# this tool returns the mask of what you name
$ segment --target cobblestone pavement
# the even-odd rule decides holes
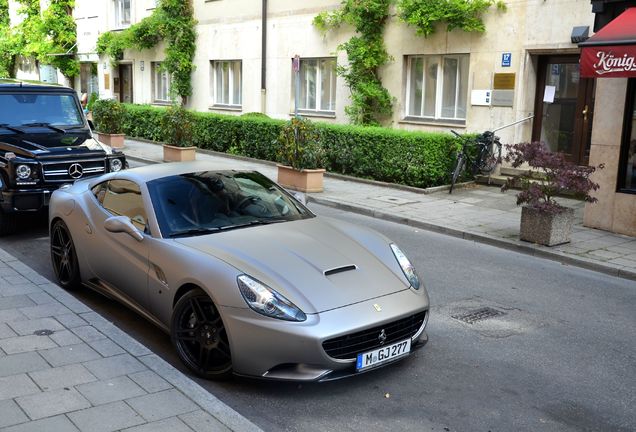
[[[105,432],[123,430],[132,432],[189,431],[259,431],[257,427],[217,399],[122,331],[64,291],[0,248],[0,432],[64,432],[68,431]]]
[[[362,181],[342,176],[328,175],[325,179],[325,191],[307,196],[310,201],[443,233],[475,241],[487,243],[529,254],[626,278],[636,280],[636,238],[585,227],[582,223],[583,213],[583,202],[561,198],[560,203],[575,209],[576,220],[571,242],[560,246],[547,247],[518,240],[521,208],[517,206],[514,191],[502,193],[498,187],[482,185],[469,185],[455,190],[451,196],[443,187],[425,191],[383,183]],[[221,169],[255,169],[276,180],[276,166],[269,162],[238,158],[213,152],[199,151],[196,160],[206,160],[212,162]],[[127,138],[124,151],[130,157],[149,162],[161,162],[163,157],[161,145]]]

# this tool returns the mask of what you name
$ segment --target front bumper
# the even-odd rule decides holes
[[[425,319],[420,329],[412,340],[412,350],[423,346],[429,339],[424,329],[428,320],[429,301],[425,294],[417,293],[409,289],[397,293],[317,314],[308,314],[306,322],[288,322],[264,317],[249,309],[224,307],[220,308],[231,345],[234,371],[238,375],[270,379],[300,381],[326,381],[356,374],[355,359],[340,360],[327,355],[322,345],[324,341],[390,323],[423,311],[427,311]],[[376,311],[375,304],[381,305],[381,312]],[[392,363],[388,362],[378,367]]]
[[[33,189],[24,189],[26,190],[14,189],[4,190],[0,192],[0,205],[2,208],[3,212],[8,213],[26,211],[38,211],[44,207],[48,206],[51,194],[60,187],[55,186],[53,187],[49,187]]]

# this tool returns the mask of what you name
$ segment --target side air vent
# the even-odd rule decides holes
[[[343,272],[355,270],[357,269],[357,265],[346,265],[348,266],[344,266],[326,270],[324,271],[324,275],[327,276]]]

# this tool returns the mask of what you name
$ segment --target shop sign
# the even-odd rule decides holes
[[[611,46],[585,47],[581,53],[581,76],[587,78],[609,77],[628,78],[636,77],[636,46],[632,45],[622,45],[620,46]]]

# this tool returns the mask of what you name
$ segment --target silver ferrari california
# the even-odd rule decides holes
[[[382,235],[357,225],[317,216],[271,180],[257,172],[218,170],[203,161],[152,165],[100,176],[63,187],[52,195],[49,207],[51,259],[60,286],[69,289],[86,286],[113,297],[169,333],[180,359],[196,374],[206,378],[224,378],[231,374],[283,380],[323,381],[368,371],[404,358],[426,342],[429,300],[424,286],[413,266],[400,248]]]

